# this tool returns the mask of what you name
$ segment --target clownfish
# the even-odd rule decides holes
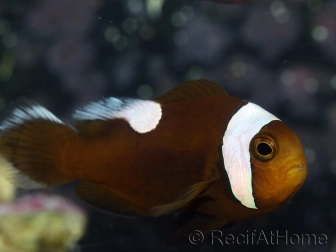
[[[79,181],[76,190],[77,195],[84,201],[99,208],[124,216],[160,216],[177,213],[184,217],[171,237],[173,241],[185,239],[192,230],[197,229],[204,233],[273,211],[293,196],[305,181],[308,169],[303,147],[297,135],[278,118],[256,105],[239,98],[231,96],[218,84],[204,79],[182,83],[163,95],[153,100],[110,98],[91,103],[73,112],[74,128],[65,124],[45,108],[31,101],[27,101],[13,109],[0,126],[0,175],[18,187],[30,189],[54,186],[74,181]]]

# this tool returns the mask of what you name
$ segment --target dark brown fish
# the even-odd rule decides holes
[[[177,229],[173,237],[175,241],[187,241],[186,237],[194,228],[206,233],[213,229],[218,228],[269,212],[279,207],[296,193],[303,183],[307,175],[307,163],[302,145],[297,135],[276,117],[256,105],[229,95],[218,84],[205,80],[184,82],[156,100],[125,99],[109,98],[90,104],[74,113],[75,128],[69,127],[40,105],[31,102],[14,109],[9,117],[1,124],[0,147],[0,173],[16,186],[28,189],[59,185],[77,180],[81,181],[77,188],[77,195],[86,202],[100,208],[126,216],[160,216],[178,212],[188,217]]]

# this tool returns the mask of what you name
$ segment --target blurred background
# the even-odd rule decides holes
[[[227,251],[336,251],[336,32],[336,2],[331,0],[264,0],[253,3],[232,5],[216,3],[209,0],[0,0],[0,111],[21,97],[28,97],[45,106],[66,122],[71,122],[72,111],[88,102],[111,96],[138,97],[148,99],[162,94],[174,86],[186,80],[205,78],[218,82],[232,95],[252,101],[274,114],[295,130],[303,141],[309,163],[309,175],[303,187],[293,199],[271,214],[241,223],[223,232],[244,235],[247,230],[284,231],[294,234],[325,234],[328,238],[327,245],[289,245],[284,242],[277,246],[262,244],[256,246],[212,245],[209,239],[199,246],[191,245],[172,250],[164,246],[162,237],[172,228],[173,216],[154,219],[130,219],[122,218],[88,207],[75,197],[73,184],[42,190],[47,194],[65,197],[78,207],[77,213],[85,214],[87,221],[81,220],[82,233],[74,238],[74,244],[81,237],[77,244],[61,250],[55,244],[53,249],[36,251],[197,251],[204,252]],[[15,198],[25,197],[38,192],[18,190]],[[4,251],[29,251],[23,247]],[[66,221],[70,225],[74,218]]]

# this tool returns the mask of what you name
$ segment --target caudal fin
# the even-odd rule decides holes
[[[12,110],[8,118],[4,120],[0,126],[0,175],[19,188],[32,189],[66,183],[75,180],[71,171],[67,171],[64,167],[63,153],[67,140],[71,139],[76,133],[45,108],[31,101],[25,101],[22,105]]]

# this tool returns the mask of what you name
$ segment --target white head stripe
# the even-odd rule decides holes
[[[162,110],[160,104],[156,102],[148,100],[132,99],[128,99],[108,98],[101,101],[95,102],[89,104],[83,108],[78,110],[74,113],[73,117],[78,120],[109,120],[118,118],[122,118],[126,120],[135,131],[141,133],[145,133],[155,129],[161,118],[162,114]]]
[[[232,191],[235,197],[245,206],[249,208],[257,208],[254,200],[252,186],[252,174],[250,160],[249,146],[252,139],[261,129],[265,125],[274,120],[280,120],[260,107],[252,103],[248,103],[237,111],[230,120],[223,138],[223,143],[222,150],[225,168],[228,175]]]

